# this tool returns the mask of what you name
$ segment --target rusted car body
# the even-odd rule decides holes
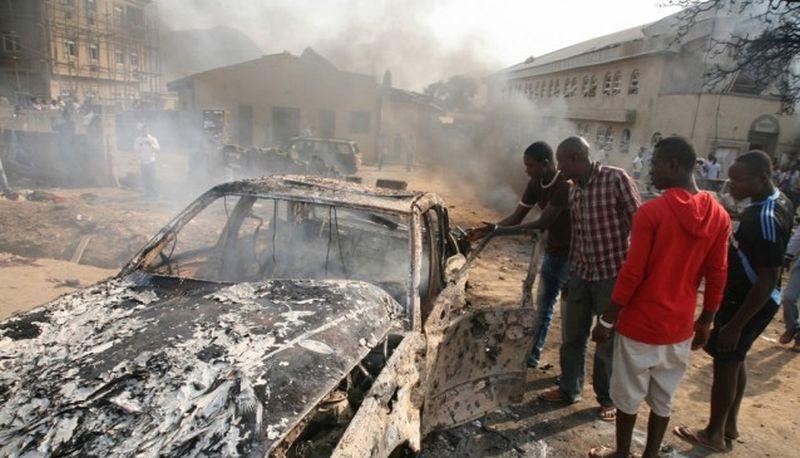
[[[470,263],[488,240],[466,258],[457,250],[443,202],[434,194],[371,188],[349,182],[302,176],[282,176],[221,184],[202,195],[155,236],[116,277],[0,322],[0,456],[387,456],[400,449],[418,450],[425,434],[472,420],[502,405],[522,400],[526,357],[532,342],[533,315],[529,291],[533,280],[529,272],[523,306],[507,309],[467,303],[465,287]]]
[[[281,146],[262,147],[246,147],[230,144],[224,145],[220,152],[223,164],[236,177],[248,177],[269,174],[309,174],[328,177],[336,177],[356,174],[361,164],[361,154],[355,142],[343,139],[306,137],[294,137]]]

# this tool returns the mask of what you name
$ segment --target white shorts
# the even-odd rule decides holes
[[[617,409],[629,415],[636,414],[642,401],[646,400],[653,413],[661,417],[669,417],[674,394],[687,368],[692,338],[676,344],[662,345],[653,345],[639,342],[617,333],[614,344],[613,365],[611,380],[610,395]]]

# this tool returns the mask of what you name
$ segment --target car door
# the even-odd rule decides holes
[[[435,430],[447,428],[470,421],[495,409],[522,401],[526,372],[526,360],[532,346],[535,315],[530,293],[535,277],[538,258],[534,247],[528,274],[523,286],[525,293],[519,307],[496,307],[489,304],[467,304],[466,295],[467,268],[454,275],[434,302],[430,315],[424,325],[427,344],[424,398],[421,425],[423,435]],[[478,255],[484,245],[470,255],[471,259]]]

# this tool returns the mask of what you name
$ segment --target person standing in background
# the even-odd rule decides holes
[[[156,198],[158,195],[156,184],[156,153],[160,150],[160,146],[156,138],[150,134],[149,128],[146,124],[141,126],[139,135],[134,142],[134,149],[139,161],[142,181],[145,193],[145,197],[152,198]]]

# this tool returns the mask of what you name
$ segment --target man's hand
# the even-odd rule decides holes
[[[699,320],[694,323],[694,336],[693,340],[691,344],[691,350],[694,351],[704,347],[709,339],[710,331],[710,323],[705,323]]]
[[[472,228],[466,230],[467,240],[474,242],[479,240],[485,237],[495,229],[495,224],[484,222],[484,226]]]
[[[717,337],[717,350],[720,352],[730,352],[735,350],[741,336],[741,330],[729,324],[722,327]]]
[[[612,328],[607,328],[603,326],[598,322],[595,326],[592,332],[592,340],[597,343],[601,344],[607,341],[610,337],[612,332]]]

